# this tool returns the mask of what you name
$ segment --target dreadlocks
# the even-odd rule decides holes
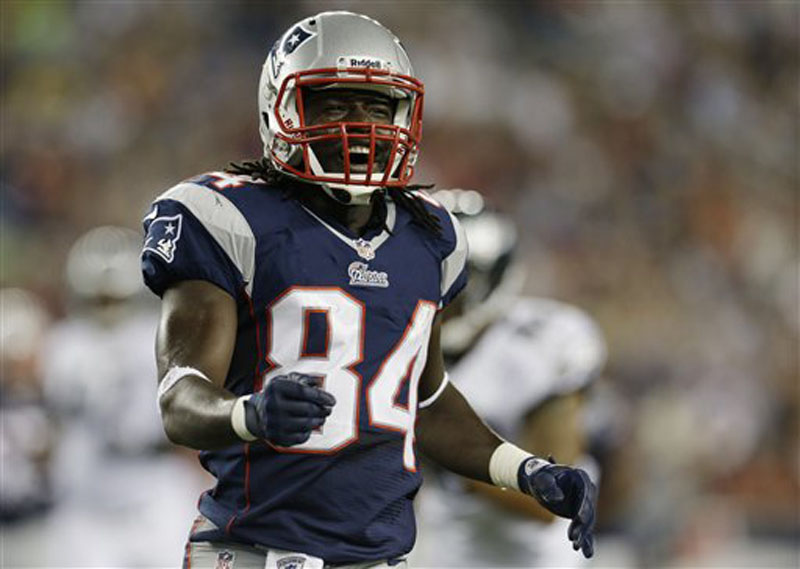
[[[393,187],[388,189],[388,194],[391,199],[401,207],[405,209],[411,214],[413,221],[432,233],[437,236],[441,236],[441,224],[439,218],[429,212],[423,205],[422,199],[412,192],[433,187],[432,183],[431,185],[413,185],[402,188]]]
[[[284,185],[288,176],[273,167],[271,163],[264,157],[254,160],[238,162],[230,162],[225,171],[232,174],[248,176],[254,179],[259,179],[271,185]]]
[[[431,188],[432,185],[410,185],[403,188],[392,187],[386,189],[386,193],[382,192],[376,192],[375,199],[380,200],[377,205],[381,211],[385,211],[385,199],[387,193],[389,198],[410,213],[414,222],[436,236],[441,236],[442,230],[440,220],[426,209],[421,198],[417,196],[414,192]],[[271,185],[288,189],[294,180],[274,167],[265,156],[258,159],[239,162],[231,162],[225,171],[232,174],[249,176],[255,179],[259,179]]]

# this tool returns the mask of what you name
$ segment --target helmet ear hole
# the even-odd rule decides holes
[[[261,113],[264,121],[268,129],[272,128],[270,124],[269,114],[265,111]]]

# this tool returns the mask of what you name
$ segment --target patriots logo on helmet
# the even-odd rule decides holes
[[[148,228],[148,236],[144,244],[144,250],[148,250],[162,257],[168,264],[174,260],[176,248],[181,235],[182,221],[182,214],[178,214],[173,216],[164,216],[153,219]]]
[[[283,43],[282,50],[284,55],[289,55],[294,52],[297,48],[314,35],[316,34],[304,30],[301,26],[297,26],[287,34]]]
[[[282,44],[280,39],[273,46],[270,52],[270,60],[273,76],[277,77],[285,63],[286,57],[291,54],[301,45],[316,34],[307,31],[298,25],[285,35]]]

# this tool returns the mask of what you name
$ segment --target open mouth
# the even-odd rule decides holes
[[[354,145],[349,148],[349,160],[351,170],[355,172],[367,172],[370,154],[369,147],[365,146]],[[373,166],[373,170],[380,168],[382,161],[380,155],[376,155],[375,163]]]
[[[325,171],[330,172],[344,172],[345,154],[341,141],[326,140],[311,144],[313,149]],[[370,161],[370,143],[355,140],[348,146],[349,172],[357,174],[365,174],[369,171]],[[371,176],[373,180],[382,176],[388,163],[392,145],[383,141],[376,141],[372,164]]]

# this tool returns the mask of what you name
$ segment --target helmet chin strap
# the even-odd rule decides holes
[[[340,188],[333,188],[326,184],[321,184],[323,191],[330,197],[334,200],[338,202],[343,204],[348,205],[352,204],[353,200],[351,194],[345,190]]]
[[[374,193],[382,188],[365,186],[350,186],[358,190],[355,192],[338,186],[325,183],[320,184],[325,193],[337,202],[347,205],[368,205]]]

